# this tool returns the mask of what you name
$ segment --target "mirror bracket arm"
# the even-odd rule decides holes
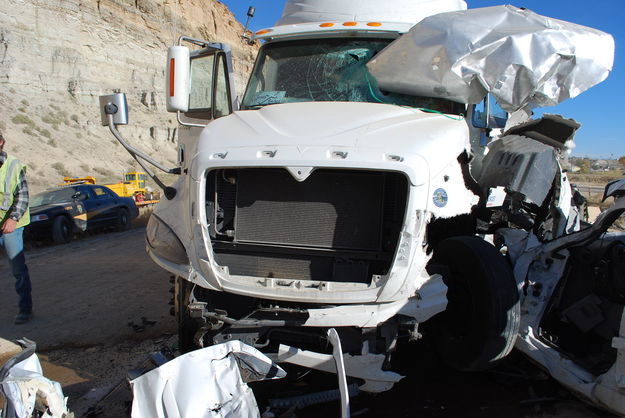
[[[199,127],[203,128],[207,126],[208,122],[207,124],[199,124],[181,121],[181,112],[179,111],[176,112],[177,116],[177,121],[180,125],[184,126],[193,127]]]
[[[110,112],[108,106],[105,110],[108,120],[108,125],[111,132],[118,141],[129,153],[162,190],[165,192],[165,196],[170,200],[176,195],[176,191],[173,187],[166,186],[146,164],[146,162],[169,174],[180,174],[181,170],[179,166],[171,169],[164,166],[157,161],[132,146],[125,141],[117,130],[113,120],[113,114],[116,112]]]

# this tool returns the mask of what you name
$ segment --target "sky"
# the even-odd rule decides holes
[[[508,4],[529,9],[538,14],[587,26],[607,32],[614,37],[616,46],[613,69],[606,80],[574,98],[565,101],[558,105],[535,110],[536,114],[545,113],[552,113],[575,119],[582,125],[575,137],[576,147],[571,155],[595,158],[617,158],[625,155],[625,105],[621,106],[625,93],[625,0],[597,0],[593,1],[575,0],[518,0],[510,2],[493,0],[467,0],[468,8],[474,8]],[[246,24],[248,6],[254,6],[256,10],[254,18],[250,22],[249,29],[255,31],[272,26],[280,16],[286,0],[220,0],[227,5],[241,23]]]

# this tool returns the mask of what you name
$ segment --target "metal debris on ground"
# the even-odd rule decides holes
[[[75,416],[67,409],[67,399],[63,394],[62,388],[58,382],[52,381],[44,377],[39,359],[35,353],[36,345],[33,341],[22,339],[17,342],[25,349],[8,360],[0,369],[0,393],[6,398],[7,402],[5,409],[0,412],[1,418],[22,418],[34,416],[41,417],[68,418]]]
[[[193,351],[178,357],[130,381],[133,393],[132,416],[136,418],[148,417],[155,418],[174,416],[188,417],[259,417],[260,413],[253,392],[246,383],[256,381],[283,378],[287,373],[258,350],[239,341],[230,341],[225,343]]]

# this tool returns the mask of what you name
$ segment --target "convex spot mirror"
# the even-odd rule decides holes
[[[473,105],[472,120],[472,125],[477,128],[488,129],[502,129],[504,128],[508,118],[508,113],[503,110],[497,103],[492,95],[488,94],[480,104]]]

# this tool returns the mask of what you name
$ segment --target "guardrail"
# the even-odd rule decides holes
[[[605,187],[603,186],[599,186],[579,185],[575,185],[579,192],[586,197],[587,197],[592,194],[599,194],[603,195],[603,194]]]

